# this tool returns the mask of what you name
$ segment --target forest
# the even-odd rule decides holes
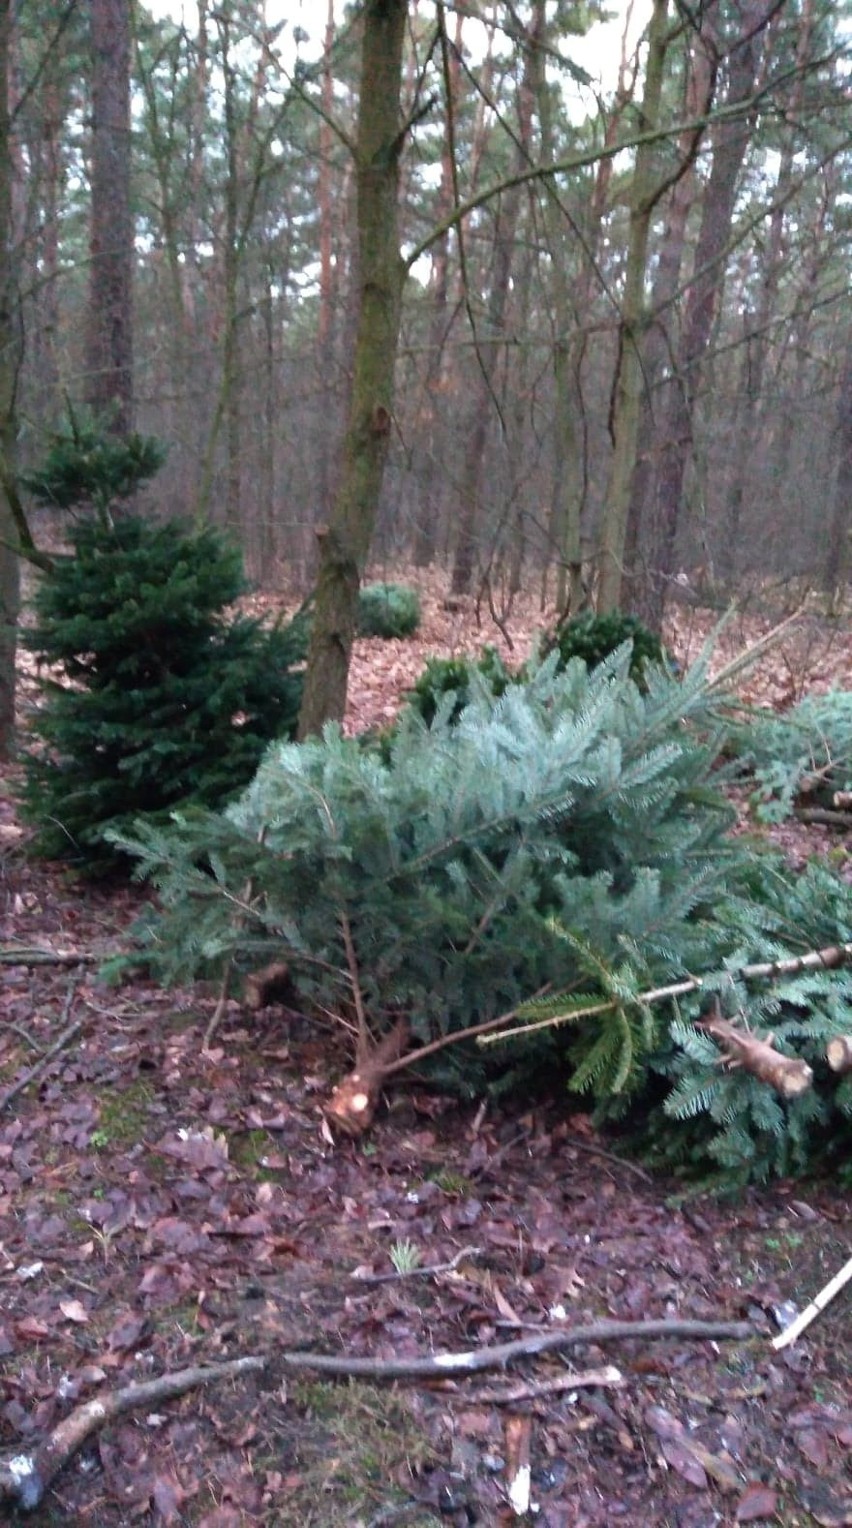
[[[852,1411],[848,1398],[852,1109],[852,309],[852,9],[826,0],[464,0],[326,0],[0,0],[0,1499],[14,1522],[358,1527],[538,1523],[544,1528],[852,1523]]]

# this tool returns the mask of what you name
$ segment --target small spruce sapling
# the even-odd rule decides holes
[[[92,506],[99,522],[105,525],[112,523],[112,513],[116,505],[128,500],[161,469],[166,457],[165,445],[156,438],[135,433],[125,436],[113,435],[93,420],[81,421],[69,402],[68,409],[68,428],[54,431],[42,466],[21,478],[22,484],[43,507],[64,510]]]
[[[28,480],[44,501],[68,508],[82,497],[96,512],[74,522],[68,533],[72,553],[58,557],[35,595],[36,624],[23,640],[53,672],[40,678],[43,701],[31,728],[40,743],[25,756],[24,815],[36,827],[35,852],[70,859],[90,871],[114,867],[117,858],[104,837],[106,826],[121,827],[140,815],[163,814],[176,805],[218,805],[249,782],[270,739],[293,735],[300,701],[304,634],[298,623],[268,630],[255,621],[224,614],[244,588],[240,554],[211,529],[193,533],[174,521],[152,526],[119,506],[116,499],[149,476],[164,456],[156,441],[107,439],[72,420],[71,432],[56,437],[43,470]]]

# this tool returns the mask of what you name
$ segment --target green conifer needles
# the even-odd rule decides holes
[[[192,533],[175,522],[152,526],[124,515],[111,524],[102,519],[79,521],[70,532],[74,555],[60,558],[39,588],[36,600],[37,624],[24,640],[54,671],[42,679],[44,702],[31,727],[43,745],[27,755],[23,808],[37,829],[36,850],[94,869],[115,861],[103,835],[107,825],[127,827],[141,813],[159,813],[179,803],[221,804],[250,780],[270,739],[294,733],[302,687],[298,665],[305,651],[298,625],[269,629],[245,618],[228,619],[225,609],[243,590],[240,555],[211,530]]]
[[[636,966],[637,979],[668,977],[696,967],[702,953],[702,920],[725,881],[731,812],[709,775],[717,751],[701,669],[679,684],[658,670],[644,695],[628,677],[629,646],[590,673],[579,659],[557,674],[554,658],[498,700],[478,692],[454,724],[449,696],[429,728],[409,714],[381,757],[330,728],[322,741],[271,747],[249,789],[223,817],[178,818],[171,830],[153,827],[117,841],[140,857],[141,871],[159,885],[167,911],[155,934],[158,950],[173,974],[186,976],[227,957],[246,967],[285,958],[305,994],[345,1016],[353,1009],[353,980],[342,941],[341,919],[349,921],[366,1015],[377,1040],[405,1013],[416,1041],[426,1043],[510,1011],[547,983],[564,989],[587,977],[577,946],[582,941],[608,970]],[[473,1050],[452,1060],[473,1084],[480,1081],[486,1058]],[[646,1031],[636,1051],[647,1051],[653,1037]]]
[[[697,1152],[727,1161],[740,1135],[751,1141],[747,1170],[765,1168],[777,1119],[792,1119],[803,1140],[822,1105],[808,1096],[783,1105],[756,1080],[721,1068],[719,1046],[696,1026],[700,1000],[687,994],[652,1003],[645,996],[655,988],[710,972],[709,990],[740,993],[733,967],[801,950],[802,929],[816,947],[842,936],[839,884],[811,886],[797,936],[785,910],[790,879],[729,832],[733,816],[714,770],[720,736],[702,662],[678,682],[662,669],[645,667],[642,692],[629,676],[629,645],[590,672],[580,659],[558,673],[556,654],[498,698],[476,685],[460,717],[449,693],[429,726],[410,711],[380,753],[330,727],[321,741],[271,746],[248,790],[224,813],[179,814],[169,829],[152,823],[116,840],[161,891],[162,911],[147,926],[148,947],[163,972],[176,979],[230,964],[245,971],[284,960],[306,1003],[338,1015],[357,1038],[357,1081],[397,1070],[421,1050],[434,1075],[473,1091],[489,1077],[503,1087],[527,1085],[532,1072],[558,1061],[574,1087],[588,1089],[604,1111],[655,1097],[659,1129],[683,1133],[682,1120],[703,1116]],[[791,974],[773,998],[770,987],[755,1011],[778,1023],[781,1047],[818,1049],[842,1026],[829,971]],[[521,1011],[530,1030],[483,1050],[469,1030],[500,1026]],[[577,1021],[542,1028],[548,1010]],[[659,1102],[673,1086],[671,1105],[663,1116]],[[738,1086],[746,1100],[740,1115],[733,1100]]]

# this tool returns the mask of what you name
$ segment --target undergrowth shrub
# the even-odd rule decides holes
[[[421,619],[420,601],[416,590],[396,583],[372,583],[361,588],[358,601],[358,629],[360,635],[387,639],[404,638],[412,635],[418,630]]]
[[[491,646],[485,646],[478,659],[463,657],[446,658],[438,657],[430,658],[411,690],[406,695],[406,703],[429,726],[432,722],[442,701],[451,693],[455,698],[449,715],[450,722],[457,721],[470,698],[472,688],[477,685],[484,687],[486,693],[495,698],[502,696],[512,679],[497,650]]]
[[[80,419],[69,405],[67,425],[51,434],[44,462],[29,474],[22,475],[22,485],[45,507],[64,511],[85,504],[92,505],[100,517],[105,517],[114,501],[128,499],[162,467],[166,456],[165,446],[157,438],[136,433],[116,436],[93,419]]]
[[[659,665],[664,663],[667,655],[659,637],[635,617],[618,611],[600,615],[590,611],[573,618],[561,621],[545,635],[542,645],[542,652],[545,657],[552,652],[558,652],[560,666],[564,666],[573,658],[581,658],[591,669],[627,641],[632,643],[630,675],[638,683],[642,684],[645,665],[649,662]]]
[[[294,735],[303,681],[294,667],[305,657],[304,634],[298,625],[265,629],[257,621],[226,615],[226,608],[244,590],[240,554],[211,529],[193,533],[175,522],[156,526],[125,516],[82,520],[70,529],[71,555],[61,557],[40,585],[35,601],[36,623],[23,640],[55,672],[40,679],[42,703],[31,728],[41,744],[25,756],[24,815],[36,828],[35,852],[70,859],[91,870],[113,863],[116,854],[104,837],[105,829],[182,804],[219,805],[248,784],[271,738]]]
[[[755,779],[751,800],[757,817],[764,821],[779,822],[791,814],[797,804],[832,808],[835,793],[852,791],[852,691],[837,691],[806,697],[790,711],[780,714],[768,709],[755,711],[731,727],[729,745]]]

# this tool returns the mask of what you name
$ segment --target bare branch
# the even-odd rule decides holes
[[[132,1410],[174,1398],[200,1386],[264,1369],[267,1362],[266,1358],[248,1356],[228,1362],[204,1367],[192,1367],[143,1382],[131,1384],[121,1390],[86,1401],[54,1427],[47,1437],[30,1452],[20,1452],[0,1458],[0,1500],[13,1501],[27,1511],[38,1507],[54,1479],[91,1436],[118,1417]]]
[[[550,1352],[566,1351],[579,1345],[607,1343],[615,1341],[680,1339],[702,1341],[747,1341],[757,1334],[749,1322],[712,1322],[662,1319],[646,1321],[601,1321],[577,1328],[546,1332],[512,1342],[465,1352],[437,1354],[427,1358],[371,1359],[301,1352],[284,1352],[282,1362],[290,1369],[307,1369],[320,1373],[378,1379],[425,1379],[446,1378],[506,1367],[516,1360]]]

